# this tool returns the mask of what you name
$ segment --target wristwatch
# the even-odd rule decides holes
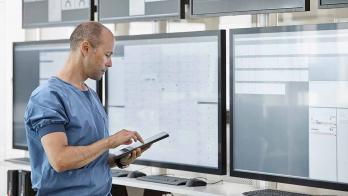
[[[124,165],[121,163],[121,159],[115,159],[115,163],[117,166],[118,167],[122,169],[128,167],[128,165]]]

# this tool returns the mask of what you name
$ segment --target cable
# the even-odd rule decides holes
[[[207,183],[208,184],[216,184],[224,181],[223,180],[222,178],[221,180],[219,180],[215,182]]]

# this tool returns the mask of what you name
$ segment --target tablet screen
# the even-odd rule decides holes
[[[127,147],[123,148],[120,150],[114,153],[116,159],[122,158],[123,157],[127,155],[133,151],[134,149],[139,148],[143,148],[156,142],[165,138],[169,137],[169,134],[165,132],[162,132],[144,140],[144,143],[138,142],[135,143]]]

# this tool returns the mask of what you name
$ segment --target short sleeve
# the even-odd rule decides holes
[[[37,92],[34,91],[28,103],[24,117],[25,122],[26,126],[30,128],[30,130],[38,133],[40,137],[42,137],[47,134],[53,132],[65,132],[65,125],[69,122],[64,108],[64,104],[62,98],[56,91],[44,89],[37,90]]]

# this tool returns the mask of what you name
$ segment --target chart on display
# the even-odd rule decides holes
[[[91,0],[22,0],[22,24],[23,28],[51,27],[55,26],[59,26],[76,25],[84,21],[88,21],[92,19],[93,14],[91,10]]]
[[[185,9],[183,0],[99,0],[98,5],[98,9],[99,21],[104,22],[121,22],[134,21],[153,20],[176,19],[183,19],[185,15]]]
[[[26,106],[33,90],[41,84],[47,81],[51,76],[55,76],[61,68],[62,69],[68,57],[70,49],[69,40],[58,40],[54,41],[46,41],[22,42],[14,43],[13,48],[13,147],[20,149],[27,149],[26,134],[24,126],[24,115]],[[96,90],[96,81],[88,79],[86,83],[91,89]]]
[[[143,154],[137,163],[142,164],[209,173],[225,173],[225,167],[225,121],[225,93],[224,41],[224,31],[209,31],[205,32],[198,32],[148,35],[140,36],[117,37],[117,42],[115,55],[112,59],[115,66],[108,70],[106,84],[106,97],[109,120],[110,135],[122,129],[136,130],[145,138],[162,131],[168,132],[170,137],[153,145],[150,150]]]
[[[236,176],[313,186],[348,191],[348,75],[347,69],[348,33],[348,26],[345,22],[340,24],[329,24],[241,29],[230,30],[231,94],[230,104],[233,111],[230,120],[232,125],[231,134],[231,175]]]

